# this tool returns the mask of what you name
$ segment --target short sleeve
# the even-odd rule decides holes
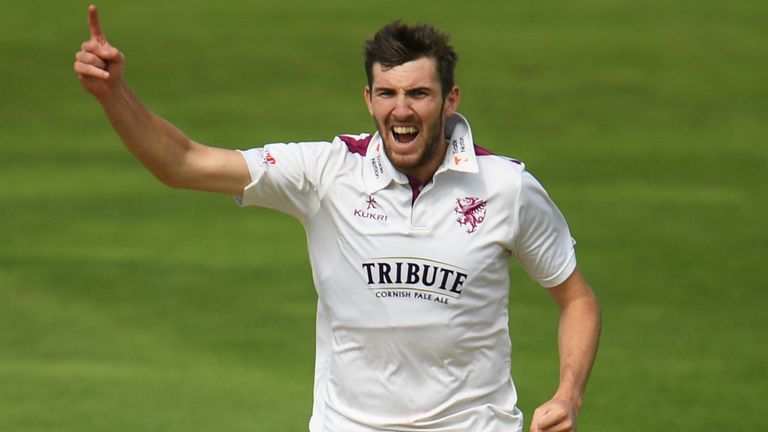
[[[517,226],[514,252],[516,257],[531,278],[535,280],[544,287],[549,288],[558,285],[567,279],[576,268],[576,260],[574,246],[575,242],[572,237],[565,218],[539,182],[527,171],[523,171],[518,198],[516,202]]]
[[[272,208],[294,216],[302,220],[312,216],[320,208],[319,184],[330,166],[334,164],[334,144],[326,142],[270,144],[263,147],[240,151],[246,162],[251,176],[251,183],[245,187],[243,195],[235,198],[240,206],[258,206]]]

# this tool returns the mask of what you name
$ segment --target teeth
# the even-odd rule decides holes
[[[395,127],[394,126],[393,131],[398,134],[414,134],[418,132],[418,129],[414,127]]]

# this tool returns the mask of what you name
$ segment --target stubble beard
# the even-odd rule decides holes
[[[437,156],[437,152],[440,148],[445,126],[445,121],[442,106],[438,118],[438,123],[437,127],[430,131],[430,135],[426,137],[426,143],[417,157],[413,162],[408,162],[411,158],[407,156],[407,161],[395,154],[387,143],[387,139],[384,139],[385,136],[390,139],[394,139],[389,129],[375,121],[377,129],[384,142],[384,150],[385,154],[392,164],[400,171],[408,175],[412,175],[416,170],[429,164]]]

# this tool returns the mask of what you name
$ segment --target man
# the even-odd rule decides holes
[[[510,372],[510,343],[507,320],[508,264],[513,255],[549,292],[560,310],[560,383],[553,397],[534,411],[530,431],[573,431],[597,345],[600,320],[595,296],[577,268],[572,240],[564,219],[537,181],[516,161],[497,156],[474,145],[468,121],[456,112],[461,94],[452,77],[457,57],[444,35],[427,25],[411,27],[395,22],[387,25],[365,44],[368,83],[363,96],[378,131],[374,135],[338,136],[331,142],[275,144],[242,152],[205,146],[192,140],[146,108],[124,83],[124,56],[104,38],[95,7],[89,7],[90,38],[77,54],[74,69],[84,88],[98,99],[125,145],[161,181],[169,186],[233,194],[240,204],[271,207],[297,217],[305,227],[318,299],[314,407],[309,429],[314,432],[363,431],[521,431],[523,422]]]

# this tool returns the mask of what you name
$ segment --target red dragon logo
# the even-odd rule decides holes
[[[456,220],[461,226],[467,226],[467,233],[470,234],[474,233],[477,229],[478,225],[484,221],[486,216],[486,205],[487,201],[476,197],[456,198],[457,205],[455,209],[455,212],[460,215]]]

